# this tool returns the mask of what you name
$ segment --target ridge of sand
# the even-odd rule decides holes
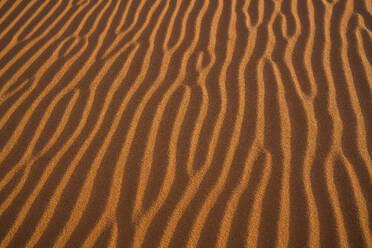
[[[55,1],[27,0],[3,0],[0,6],[0,247],[252,247],[372,247],[371,217],[372,201],[372,4],[370,0],[230,0],[189,0],[119,1],[61,0]]]

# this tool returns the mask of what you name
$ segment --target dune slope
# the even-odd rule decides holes
[[[368,0],[204,0],[126,0],[1,0],[0,9],[0,247],[188,247],[372,247],[372,2]]]

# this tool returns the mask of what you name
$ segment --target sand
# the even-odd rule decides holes
[[[372,2],[368,0],[187,0],[117,0],[2,0],[0,8],[0,247],[188,247],[372,247]]]

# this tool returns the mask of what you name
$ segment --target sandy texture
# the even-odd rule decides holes
[[[372,247],[372,0],[114,0],[0,0],[0,247],[134,247],[234,247]]]

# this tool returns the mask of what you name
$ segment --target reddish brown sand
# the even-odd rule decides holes
[[[372,0],[57,0],[0,0],[0,247],[55,247],[188,247],[301,247],[372,247]]]

